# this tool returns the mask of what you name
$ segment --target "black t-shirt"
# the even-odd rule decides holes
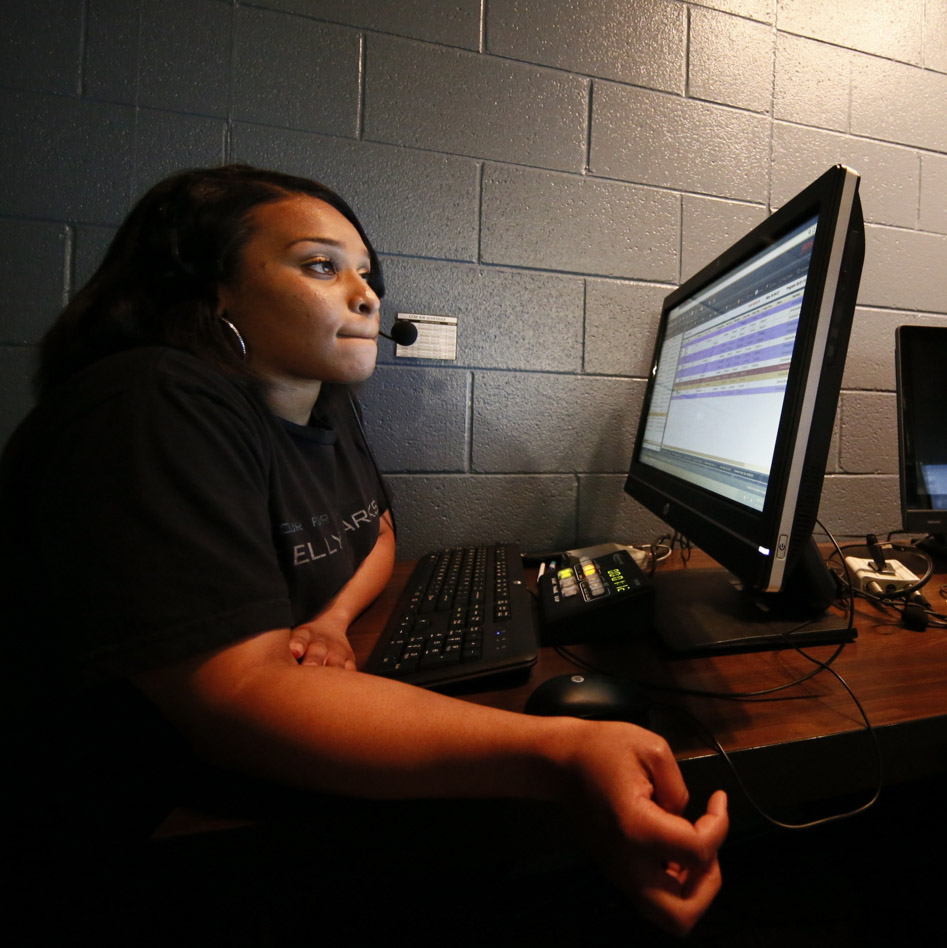
[[[65,760],[67,773],[42,777],[67,784],[65,807],[80,806],[75,798],[103,793],[101,783],[131,781],[123,796],[142,780],[160,784],[175,735],[126,681],[130,673],[156,667],[272,629],[294,626],[315,616],[351,576],[376,543],[385,496],[359,430],[346,390],[326,385],[307,428],[277,418],[250,387],[226,377],[186,353],[149,347],[96,362],[43,401],[10,440],[0,471],[0,601],[5,718],[15,722],[15,744],[57,770]]]

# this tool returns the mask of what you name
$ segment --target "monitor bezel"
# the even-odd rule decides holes
[[[811,543],[829,450],[864,248],[864,234],[858,195],[859,175],[850,169],[837,164],[666,297],[663,305],[632,459],[624,490],[753,588],[764,592],[779,592],[805,544]],[[817,222],[809,270],[763,508],[760,512],[640,461],[644,431],[670,311],[814,217]]]

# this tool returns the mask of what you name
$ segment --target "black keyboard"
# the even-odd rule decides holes
[[[485,676],[496,676],[530,667],[537,659],[538,636],[531,596],[524,583],[520,551],[514,543],[450,549],[430,553],[419,561],[363,670],[425,687],[437,687]]]

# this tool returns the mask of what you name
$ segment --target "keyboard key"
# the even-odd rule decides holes
[[[534,662],[538,646],[531,599],[522,581],[522,567],[518,549],[510,545],[446,550],[420,559],[376,647],[365,666],[365,670],[422,685],[439,686],[455,679],[494,675],[514,668],[526,668]],[[491,616],[491,633],[485,642],[482,629],[486,614]]]

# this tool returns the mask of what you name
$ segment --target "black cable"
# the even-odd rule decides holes
[[[794,824],[779,820],[767,813],[757,802],[744,783],[737,767],[728,753],[715,736],[692,712],[678,705],[658,703],[660,707],[685,716],[707,743],[721,755],[747,800],[760,816],[771,824],[784,829],[807,829],[852,817],[870,808],[880,797],[884,779],[883,760],[876,733],[868,718],[863,706],[847,683],[830,665],[838,656],[846,643],[841,643],[826,663],[819,661],[797,646],[792,646],[805,658],[818,666],[812,673],[768,691],[782,690],[808,680],[823,671],[828,671],[840,682],[855,703],[871,739],[877,770],[877,781],[871,798],[864,804],[852,810],[799,824]],[[781,701],[792,700],[804,700],[815,696],[805,695],[762,698],[767,692],[749,693],[720,693],[664,686],[628,679],[635,684],[648,689],[671,691],[677,694],[737,700]],[[556,651],[587,670],[606,673],[569,652],[565,647],[559,646]]]
[[[877,771],[875,789],[867,802],[851,810],[801,823],[790,823],[779,820],[767,813],[756,801],[745,785],[731,757],[710,730],[691,712],[679,706],[661,703],[661,706],[685,716],[702,736],[723,758],[746,799],[762,818],[777,827],[789,830],[809,829],[856,816],[873,806],[879,799],[884,782],[884,762],[876,732],[862,704],[844,678],[831,666],[839,656],[847,643],[840,643],[829,658],[823,661],[814,657],[792,641],[792,636],[807,625],[808,621],[783,634],[790,646],[815,667],[810,673],[785,684],[753,692],[716,692],[667,686],[633,679],[628,680],[645,689],[671,692],[676,694],[732,700],[753,701],[802,700],[813,696],[808,695],[769,697],[813,678],[824,671],[829,672],[842,686],[855,704],[870,738]],[[853,628],[855,612],[855,588],[841,547],[833,536],[818,519],[817,524],[834,546],[845,572],[848,591],[848,625]],[[557,646],[556,652],[579,666],[595,672],[609,673],[576,655],[564,646]],[[672,545],[678,540],[679,534],[675,534]]]
[[[851,572],[843,554],[842,549],[834,536],[817,517],[816,522],[819,527],[832,544],[834,548],[834,552],[838,554],[845,574],[844,581],[845,582],[849,593],[848,598],[848,612],[847,621],[850,628],[854,627],[855,607],[855,589],[852,580]]]
[[[877,596],[870,593],[861,592],[862,596],[877,605],[895,612],[900,616],[903,624],[912,629],[921,629],[929,627],[940,628],[947,628],[947,614],[935,612],[928,602],[921,596],[917,599],[909,597],[905,600],[891,596]]]
[[[649,563],[648,574],[649,579],[654,575],[658,562],[662,561],[670,557],[673,552],[674,538],[666,533],[650,541],[647,547],[647,551],[650,557]]]
[[[902,623],[911,629],[920,630],[930,627],[947,629],[947,614],[936,612],[920,592],[932,576],[934,567],[932,558],[925,553],[913,547],[890,543],[890,538],[896,530],[888,534],[888,546],[893,553],[909,554],[917,559],[924,567],[917,571],[921,574],[916,582],[902,589],[891,592],[875,593],[857,587],[849,576],[845,578],[835,572],[837,578],[846,585],[852,594],[865,599],[882,608],[890,609],[898,614]],[[839,558],[848,573],[845,551],[868,549],[864,544],[847,544],[843,547],[836,547]],[[917,567],[917,563],[904,563],[909,568]],[[942,586],[941,595],[945,592]]]
[[[387,511],[391,523],[393,535],[397,541],[397,527],[392,499],[387,486],[368,439],[362,420],[360,407],[351,389],[346,386],[346,394],[355,419],[362,443],[370,460],[387,506]]]
[[[774,687],[751,692],[720,692],[698,689],[691,689],[673,685],[665,685],[636,679],[626,678],[630,683],[648,690],[666,692],[673,694],[737,701],[767,701],[800,700],[812,697],[808,695],[768,697],[778,692],[786,690],[811,679],[821,673],[822,669],[817,669],[800,677]],[[589,671],[601,674],[613,674],[613,672],[597,666],[572,652],[566,646],[560,645],[555,647],[556,652],[574,664]],[[846,643],[840,643],[825,664],[829,665],[837,659]],[[798,627],[787,634],[792,634],[798,631]]]
[[[742,701],[769,700],[788,700],[785,696],[775,698],[767,697],[797,686],[815,677],[826,669],[819,667],[804,675],[785,683],[765,689],[749,692],[720,692],[697,689],[690,689],[629,679],[634,684],[647,689],[691,696]],[[569,651],[566,646],[557,646],[556,650],[562,657],[587,670],[604,674],[611,674],[606,670],[599,668]],[[790,638],[814,620],[807,620],[782,635],[793,648],[797,648]],[[854,596],[850,594],[848,601],[847,625],[853,628],[855,608]],[[838,658],[847,643],[843,642],[838,645],[832,654],[823,664],[827,668]],[[841,549],[832,534],[817,520],[820,527],[841,555]],[[680,534],[675,534],[671,544],[676,543]],[[804,699],[810,696],[801,695],[792,700]],[[843,565],[847,573],[848,568],[842,557]],[[852,585],[849,581],[848,587],[851,593]],[[663,537],[654,542],[663,542]],[[690,543],[684,540],[689,550]]]
[[[649,557],[649,567],[648,576],[652,577],[658,564],[671,556],[673,552],[673,548],[664,536],[655,539],[649,543],[645,549]]]
[[[686,565],[690,560],[693,548],[691,543],[680,531],[676,531],[670,541],[670,545],[672,552],[676,544],[680,549],[682,562]]]
[[[913,592],[918,591],[928,582],[933,573],[934,568],[932,559],[927,554],[912,547],[888,543],[888,548],[895,553],[908,553],[918,558],[923,565],[920,576],[916,582],[902,589],[891,593],[875,594],[859,589],[851,580],[845,559],[845,551],[858,550],[868,550],[867,544],[853,543],[841,547],[836,544],[836,551],[841,561],[846,566],[846,578],[836,574],[841,581],[854,590],[856,595],[860,595],[867,599],[878,601],[886,599],[905,598]],[[834,553],[827,559],[830,564]]]
[[[776,819],[764,810],[749,791],[731,757],[715,736],[697,717],[685,708],[669,705],[665,707],[686,717],[723,758],[748,802],[764,820],[777,827],[790,830],[803,830],[847,819],[866,811],[879,800],[883,784],[883,759],[876,733],[865,713],[863,707],[845,681],[832,669],[826,667],[843,685],[855,702],[861,714],[871,738],[877,768],[878,776],[874,792],[867,802],[851,810],[801,823],[790,823]]]

